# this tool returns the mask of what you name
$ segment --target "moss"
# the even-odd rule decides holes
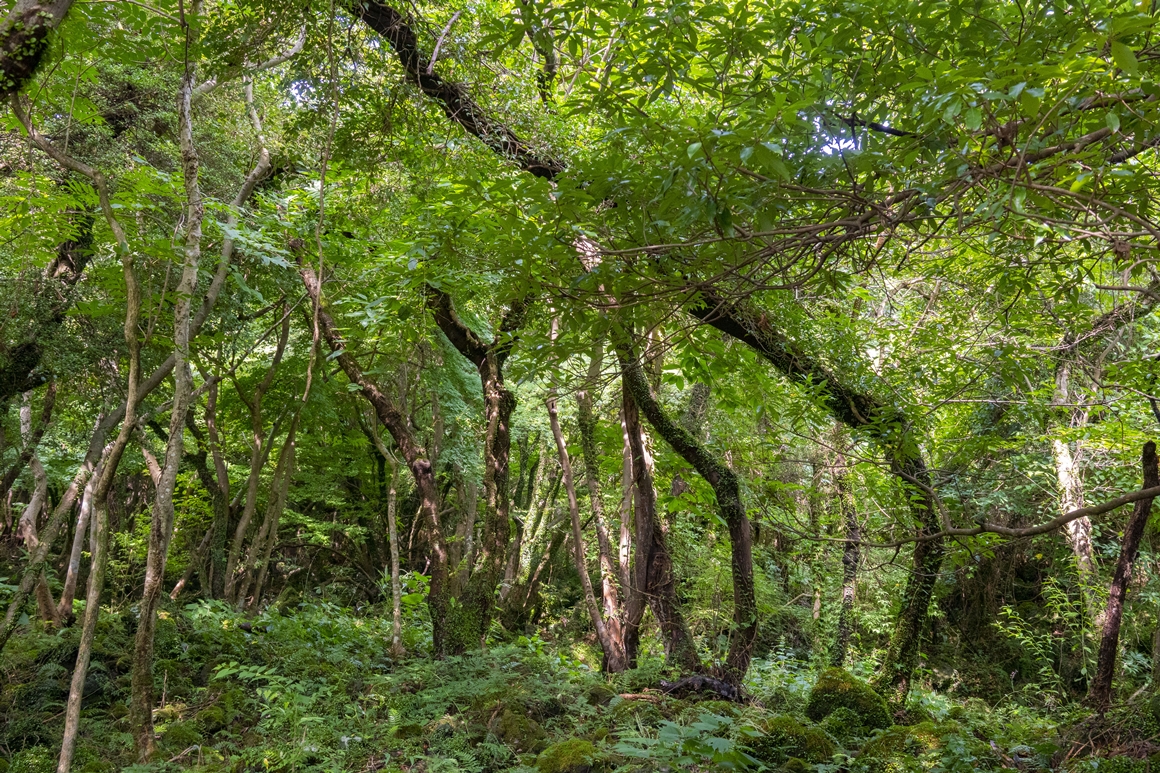
[[[945,746],[947,736],[961,733],[961,727],[955,722],[923,722],[908,726],[896,726],[880,734],[868,742],[855,759],[851,769],[860,773],[914,773],[927,770],[930,766],[924,765],[921,758],[925,755],[938,751]]]
[[[611,706],[610,716],[614,724],[632,726],[656,726],[666,718],[656,704],[650,701],[634,700],[620,700]]]
[[[162,744],[165,748],[178,752],[195,745],[200,745],[203,739],[196,722],[192,721],[177,721],[167,725],[162,734]]]
[[[13,757],[9,766],[8,773],[52,773],[56,770],[57,757],[49,747],[38,746],[22,750]]]
[[[796,757],[792,757],[778,769],[778,773],[813,773],[814,767],[801,759]]]
[[[828,762],[839,749],[835,741],[819,728],[805,725],[790,715],[774,716],[757,727],[764,734],[748,742],[753,756],[763,763],[769,765],[779,765],[794,757],[809,763],[817,763]]]
[[[708,700],[694,703],[685,707],[679,715],[679,721],[683,724],[690,724],[698,720],[701,715],[706,713],[729,718],[735,718],[739,712],[739,708],[737,704],[721,700]]]
[[[856,679],[846,671],[832,667],[821,674],[810,693],[805,714],[814,721],[821,721],[840,707],[849,708],[858,714],[864,727],[877,729],[889,727],[892,723],[889,709],[885,700],[867,684]]]
[[[212,734],[223,728],[227,725],[227,716],[224,708],[217,705],[212,705],[200,711],[196,714],[196,720],[206,732]]]
[[[587,773],[591,770],[593,757],[596,751],[595,747],[591,742],[580,739],[570,739],[548,747],[537,757],[536,766],[541,773]]]
[[[858,745],[856,741],[870,734],[871,730],[864,725],[860,714],[846,706],[839,706],[819,723],[819,727],[837,739],[845,746]]]
[[[517,753],[539,751],[543,749],[545,745],[546,733],[539,723],[525,715],[515,712],[510,709],[506,709],[488,724],[488,730]]]

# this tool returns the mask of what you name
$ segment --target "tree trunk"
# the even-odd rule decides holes
[[[72,0],[18,0],[7,17],[0,25],[0,100],[6,101],[9,96],[18,93],[36,71],[47,48],[49,35],[59,26],[72,4]]]
[[[585,602],[603,652],[605,668],[609,672],[616,673],[625,670],[627,664],[623,641],[617,624],[615,634],[606,622],[599,603],[596,597],[588,571],[578,503],[571,464],[563,434],[559,423],[555,391],[553,388],[547,401],[550,426],[555,440],[570,512],[574,564],[580,579]],[[609,613],[609,624],[616,619]]]
[[[581,438],[581,446],[585,472],[585,484],[587,488],[597,535],[602,587],[602,598],[607,630],[612,647],[619,655],[619,660],[608,659],[604,665],[606,670],[612,671],[627,668],[618,577],[599,484],[599,454],[595,436],[596,423],[590,389],[596,384],[602,368],[603,340],[595,344],[590,364],[586,388],[577,393],[577,417]]]
[[[837,458],[837,469],[835,475],[835,482],[846,542],[843,547],[841,604],[834,647],[831,656],[831,666],[842,667],[845,663],[848,647],[854,624],[854,605],[857,573],[860,556],[860,541],[861,537],[857,514],[849,479],[849,471],[844,451],[839,451]]]
[[[918,535],[921,539],[914,545],[911,570],[904,589],[902,601],[891,642],[884,659],[882,669],[873,683],[896,706],[901,706],[907,698],[914,669],[917,665],[921,641],[925,629],[930,603],[946,549],[944,538],[927,538],[941,530],[935,503],[928,492],[904,482],[913,516],[920,524]],[[904,481],[916,481],[929,489],[931,485],[930,475],[920,457],[911,457],[892,463],[892,469],[896,470]]]
[[[447,637],[446,624],[449,601],[447,597],[448,563],[439,508],[439,494],[432,465],[410,430],[409,418],[395,402],[364,374],[358,363],[346,348],[346,343],[322,301],[320,280],[309,266],[301,265],[300,274],[308,295],[317,309],[320,331],[342,370],[372,407],[379,422],[388,430],[414,478],[420,503],[420,516],[425,517],[431,531],[431,577],[428,604],[433,624],[433,648],[436,653],[445,652]]]
[[[1150,515],[1153,499],[1144,499],[1136,502],[1124,532],[1116,568],[1110,587],[1107,608],[1103,616],[1103,626],[1095,673],[1089,686],[1087,701],[1091,707],[1102,713],[1110,707],[1114,672],[1124,605],[1135,559]],[[1143,484],[1144,489],[1160,486],[1160,475],[1155,443],[1149,441],[1144,445],[1142,454]]]
[[[179,135],[186,200],[183,271],[175,291],[174,310],[174,394],[170,411],[169,433],[161,477],[156,487],[146,562],[146,570],[134,648],[129,722],[139,763],[149,761],[156,751],[152,717],[153,699],[153,658],[156,609],[160,599],[175,516],[173,497],[180,465],[184,455],[184,428],[192,390],[192,373],[189,367],[192,299],[196,290],[200,257],[204,204],[199,185],[199,161],[193,138],[191,101],[195,68],[187,60],[179,98]],[[191,3],[190,15],[197,18],[200,8],[200,0]]]
[[[458,603],[452,607],[455,619],[447,621],[449,637],[446,642],[448,654],[458,654],[482,645],[491,625],[496,606],[496,592],[504,573],[510,534],[509,466],[510,462],[510,418],[516,406],[516,397],[504,387],[502,367],[515,343],[515,334],[521,327],[531,302],[529,298],[516,301],[509,308],[491,342],[485,344],[456,314],[450,296],[433,286],[427,286],[428,304],[440,329],[460,354],[473,363],[478,371],[484,398],[486,428],[484,451],[484,516],[479,544],[477,564],[469,576]]]
[[[655,491],[651,469],[651,458],[646,448],[637,405],[627,383],[622,391],[624,420],[630,445],[635,493],[635,542],[634,591],[626,612],[626,647],[629,663],[634,662],[644,604],[648,603],[660,627],[668,663],[686,673],[703,671],[692,637],[677,600],[671,559],[667,546],[664,530],[657,516]]]
[[[64,583],[58,608],[58,615],[63,618],[71,614],[81,565],[84,543],[90,530],[89,526],[92,512],[92,496],[95,480],[90,478],[84,489],[79,510]]]
[[[251,598],[247,606],[251,612],[257,607],[266,578],[271,554],[276,541],[281,516],[284,510],[293,473],[296,445],[296,435],[301,414],[301,403],[292,421],[278,459],[268,495],[267,510],[260,530],[252,545],[238,593],[237,606],[241,609],[248,594]],[[250,577],[254,578],[251,586]]]
[[[402,625],[401,612],[401,587],[399,557],[399,548],[397,532],[396,515],[398,475],[398,464],[392,459],[390,481],[387,502],[387,514],[390,549],[390,565],[392,600],[392,641],[390,653],[393,659],[400,660],[405,653],[401,638]]]
[[[670,418],[653,395],[640,363],[630,351],[624,350],[621,355],[623,378],[636,404],[659,435],[713,487],[721,519],[727,525],[731,540],[731,562],[734,602],[733,625],[730,634],[729,649],[721,676],[732,685],[740,685],[748,669],[757,632],[757,613],[752,558],[752,538],[751,529],[740,494],[740,485],[735,473],[723,462],[711,457],[689,432]]]

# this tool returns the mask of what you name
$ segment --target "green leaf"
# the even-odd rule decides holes
[[[978,108],[972,107],[966,111],[964,118],[964,123],[967,128],[972,131],[976,131],[981,128],[982,122],[982,111]]]
[[[694,142],[688,146],[687,151],[688,157],[691,159],[701,150],[702,144],[701,142]]]
[[[1139,68],[1137,59],[1131,48],[1125,44],[1120,42],[1113,42],[1110,48],[1113,61],[1119,69],[1131,75],[1135,76],[1139,76]]]
[[[1106,117],[1106,123],[1108,127],[1113,133],[1118,133],[1120,129],[1120,120],[1118,116],[1115,112],[1109,112]]]

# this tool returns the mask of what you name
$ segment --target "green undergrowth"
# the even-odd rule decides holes
[[[135,618],[131,610],[101,616],[87,688],[75,769],[84,773],[167,771],[347,771],[585,773],[679,770],[744,770],[894,773],[993,770],[1141,771],[1153,769],[1147,737],[1157,724],[1151,711],[1125,711],[1118,730],[1133,743],[1131,756],[1067,758],[1066,728],[1084,719],[1009,700],[993,706],[978,699],[956,700],[917,687],[905,712],[892,716],[862,677],[867,669],[818,671],[784,654],[756,661],[747,680],[748,703],[673,698],[655,690],[659,679],[670,676],[659,659],[648,659],[636,670],[607,679],[586,665],[592,655],[524,636],[469,655],[436,661],[416,653],[395,663],[388,655],[390,619],[319,603],[247,618],[219,603],[199,603],[164,611],[157,630],[156,656],[158,759],[134,765],[126,717]],[[79,630],[75,627],[57,631],[36,630],[13,639],[0,661],[5,685],[0,697],[0,773],[47,773],[54,768]]]

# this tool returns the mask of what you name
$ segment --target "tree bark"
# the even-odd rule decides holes
[[[521,299],[510,306],[491,342],[485,343],[456,314],[450,296],[429,284],[427,288],[429,306],[440,329],[456,349],[477,368],[484,396],[486,431],[484,450],[484,518],[479,542],[477,565],[469,576],[460,598],[460,603],[453,606],[455,620],[448,620],[447,654],[458,654],[483,644],[495,612],[497,587],[503,574],[510,534],[510,503],[508,483],[510,458],[510,418],[516,406],[516,396],[504,387],[502,368],[514,345],[516,333],[522,325],[531,303],[531,299]]]
[[[634,664],[639,640],[639,630],[645,603],[651,608],[660,628],[668,663],[686,673],[703,670],[691,635],[677,599],[671,559],[668,549],[664,529],[657,516],[655,490],[651,468],[651,458],[646,447],[637,404],[632,390],[626,383],[622,392],[624,421],[629,440],[635,495],[635,562],[633,576],[633,592],[626,610],[626,650],[629,663]]]
[[[577,392],[577,421],[580,429],[582,454],[585,471],[585,484],[587,488],[597,535],[602,587],[602,599],[608,635],[613,648],[620,656],[620,660],[605,662],[605,668],[610,671],[616,666],[621,670],[627,667],[627,656],[625,650],[618,572],[613,558],[613,550],[606,520],[599,482],[599,453],[595,436],[596,422],[590,390],[596,385],[602,368],[603,354],[603,341],[597,341],[590,362],[587,383],[584,389]]]
[[[757,613],[752,558],[752,537],[750,524],[741,498],[739,481],[735,473],[723,462],[712,457],[689,432],[671,419],[653,395],[641,365],[630,350],[621,351],[622,376],[636,404],[658,434],[713,487],[720,516],[730,532],[734,607],[729,649],[720,677],[736,687],[741,684],[750,664],[757,633]]]
[[[73,0],[18,0],[0,26],[0,99],[5,99],[19,92],[36,71],[48,47],[48,37],[61,23],[71,7]]]
[[[17,459],[0,480],[0,498],[6,497],[15,481],[35,457],[37,449],[50,422],[55,401],[57,386],[56,381],[51,381],[46,391],[40,417],[34,431],[31,426],[31,407],[26,408],[29,414],[27,421],[29,425],[27,431],[22,429],[23,446]],[[22,428],[25,421],[24,413],[26,409],[22,406],[21,411]]]
[[[726,299],[712,289],[702,287],[699,301],[689,307],[690,314],[752,348],[787,378],[815,390],[820,385],[825,387],[820,396],[826,409],[839,421],[849,427],[866,431],[878,442],[907,495],[918,536],[927,537],[940,531],[937,504],[931,497],[931,479],[907,416],[896,406],[884,404],[871,395],[857,390],[772,325],[768,315]],[[904,702],[917,660],[930,602],[945,551],[944,539],[939,538],[916,541],[912,559],[912,568],[907,581],[890,646],[875,685],[896,703]]]
[[[152,717],[153,701],[153,660],[156,611],[162,592],[169,547],[173,534],[175,514],[173,498],[179,469],[184,455],[184,426],[193,388],[190,355],[192,301],[197,285],[205,207],[199,184],[199,160],[193,137],[191,105],[195,68],[187,61],[178,100],[179,138],[186,202],[183,262],[182,274],[175,291],[174,310],[174,388],[164,463],[155,490],[144,582],[134,647],[129,722],[138,762],[147,762],[154,756],[156,748]],[[199,15],[201,0],[194,0],[188,13],[195,18]],[[186,26],[187,43],[190,31]]]
[[[405,654],[401,636],[402,629],[401,608],[401,587],[399,553],[396,517],[398,474],[398,464],[392,457],[391,474],[387,502],[387,513],[390,548],[390,567],[392,602],[392,642],[390,652],[392,658],[399,661]]]
[[[849,471],[844,450],[840,450],[837,456],[837,469],[835,475],[835,482],[846,542],[843,547],[841,603],[834,647],[831,656],[831,666],[842,667],[845,663],[849,642],[853,630],[854,620],[854,607],[857,573],[860,556],[860,546],[861,534],[855,505],[849,479]]]
[[[1143,499],[1136,502],[1125,529],[1115,572],[1109,588],[1108,604],[1103,617],[1103,626],[1095,673],[1089,686],[1087,701],[1091,707],[1102,713],[1111,706],[1112,686],[1125,598],[1132,575],[1133,566],[1152,507],[1153,499]],[[1143,489],[1160,486],[1160,475],[1155,443],[1149,441],[1144,445],[1142,455]]]
[[[564,437],[559,423],[556,394],[553,387],[547,402],[550,426],[555,440],[563,478],[563,484],[567,493],[572,533],[573,561],[580,579],[585,602],[603,652],[605,668],[609,672],[615,673],[625,670],[627,662],[622,638],[619,634],[619,625],[615,637],[607,624],[599,602],[596,597],[588,571],[577,496],[571,464]],[[615,619],[609,615],[609,622]]]

